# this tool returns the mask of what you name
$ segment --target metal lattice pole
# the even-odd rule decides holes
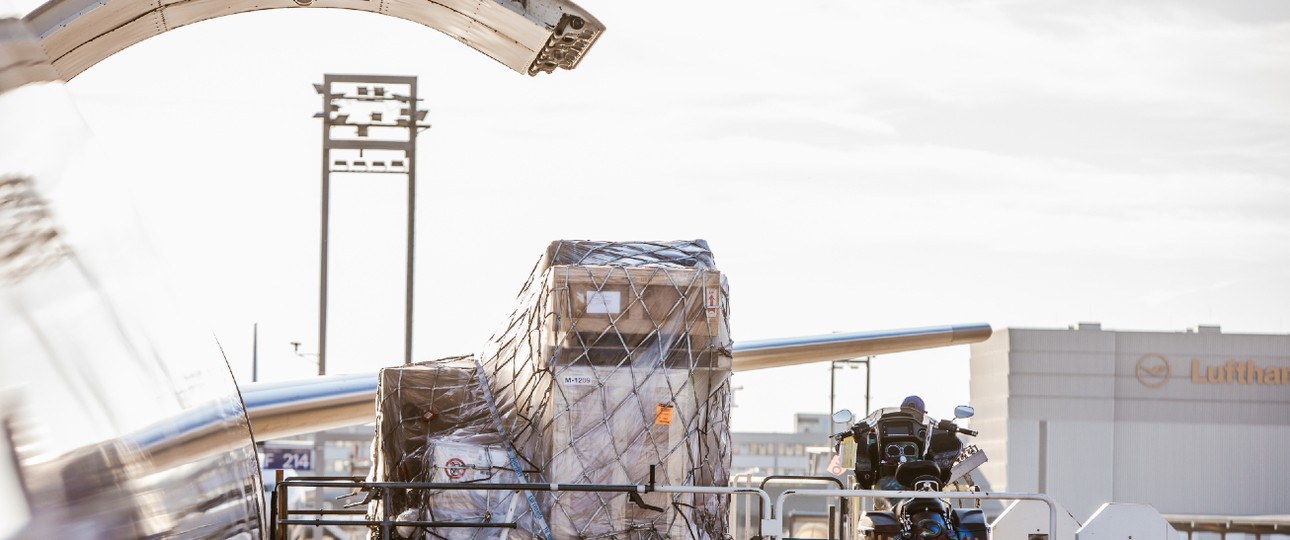
[[[430,126],[424,122],[427,111],[418,109],[417,77],[373,75],[344,75],[326,74],[323,83],[314,86],[322,98],[323,111],[314,116],[322,119],[323,136],[320,233],[320,265],[318,343],[318,375],[326,375],[328,320],[328,286],[330,199],[331,177],[332,173],[403,174],[407,177],[406,252],[403,356],[405,366],[411,363],[413,341],[412,337],[416,198],[416,139],[420,131]],[[397,114],[388,115],[359,108],[358,104],[368,105],[397,104]],[[393,153],[399,157],[370,162],[362,158],[365,151]],[[337,159],[338,152],[358,151],[359,160]],[[336,128],[355,128],[356,135],[338,135]],[[382,131],[390,137],[372,137]]]

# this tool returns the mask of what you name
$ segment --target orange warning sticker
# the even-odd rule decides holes
[[[673,408],[674,407],[662,404],[656,405],[656,416],[655,425],[669,425],[672,423],[673,413]]]

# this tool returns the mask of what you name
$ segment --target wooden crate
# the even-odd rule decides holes
[[[670,368],[708,367],[729,368],[729,339],[727,298],[719,271],[659,266],[553,266],[547,271],[544,328],[544,341],[548,347],[547,363],[559,364],[614,365],[625,363],[655,362]]]

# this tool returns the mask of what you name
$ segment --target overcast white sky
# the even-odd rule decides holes
[[[316,352],[320,133],[314,84],[326,73],[418,75],[433,126],[420,141],[415,360],[477,351],[506,316],[533,263],[551,239],[708,239],[731,283],[734,336],[737,340],[981,321],[1006,326],[1057,327],[1090,320],[1118,329],[1180,330],[1198,324],[1221,324],[1227,332],[1290,333],[1290,4],[1276,1],[1067,2],[1031,1],[584,2],[610,28],[576,71],[532,78],[520,75],[437,32],[403,21],[363,13],[318,9],[278,10],[234,16],[178,29],[117,54],[68,84],[94,137],[72,174],[126,187],[138,210],[104,206],[94,219],[137,224],[169,271],[172,288],[217,334],[240,381],[250,380],[251,324],[260,322],[261,379],[307,377],[315,368],[292,353],[290,341]],[[334,192],[330,371],[370,371],[402,361],[403,180],[379,178],[337,182]],[[828,367],[817,365],[739,374],[735,430],[789,430],[793,411],[824,412],[828,405]],[[908,393],[921,393],[937,416],[968,400],[967,347],[880,357],[874,363],[875,406],[893,404]],[[862,408],[863,377],[842,374],[840,406]]]

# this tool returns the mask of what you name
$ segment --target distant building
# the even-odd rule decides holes
[[[991,491],[1047,492],[1083,521],[1106,501],[1148,503],[1165,515],[1237,516],[1286,514],[1290,473],[1290,335],[1223,334],[1218,326],[1204,326],[1184,332],[1109,331],[1092,322],[1067,329],[1003,329],[987,341],[971,346],[971,403],[977,412],[970,425],[981,435],[969,441],[984,449],[991,460],[981,469]]]
[[[813,447],[828,447],[829,416],[825,414],[796,413],[793,433],[735,432],[731,434],[733,446],[732,472],[737,473],[756,471],[753,476],[827,474],[822,471],[813,471],[811,466],[810,451]]]

